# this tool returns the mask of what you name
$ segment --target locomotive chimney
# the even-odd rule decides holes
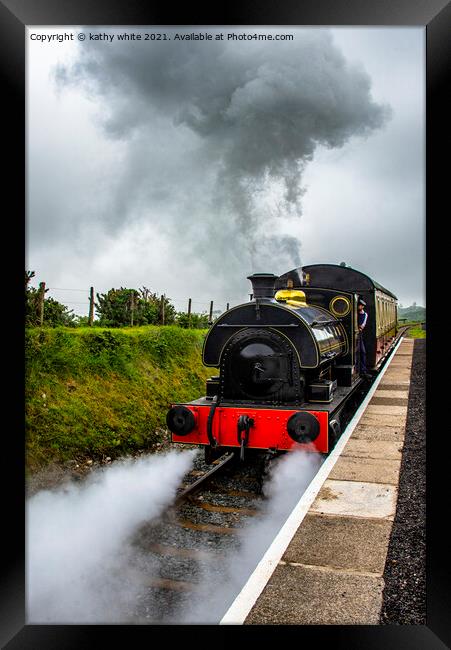
[[[246,278],[252,282],[253,296],[254,299],[273,299],[275,291],[275,283],[278,276],[268,273],[256,273]]]

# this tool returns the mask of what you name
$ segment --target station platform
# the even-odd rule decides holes
[[[365,410],[328,477],[325,481],[263,590],[245,619],[244,624],[287,624],[294,625],[349,624],[372,625],[380,622],[384,584],[383,576],[389,541],[396,510],[399,477],[407,416],[409,389],[414,339],[403,339]]]

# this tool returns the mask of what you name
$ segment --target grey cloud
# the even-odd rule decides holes
[[[149,49],[148,44],[118,43],[108,47],[103,43],[87,43],[80,51],[80,57],[71,68],[59,67],[54,74],[58,85],[82,84],[88,94],[101,102],[101,124],[108,137],[128,141],[128,155],[122,175],[116,182],[107,219],[111,228],[120,228],[128,219],[139,218],[157,219],[155,210],[149,208],[165,202],[164,227],[183,238],[183,254],[201,256],[209,267],[212,263],[225,284],[236,284],[249,269],[279,272],[300,264],[300,242],[295,236],[280,231],[275,211],[258,209],[258,197],[270,183],[279,183],[285,188],[278,208],[281,217],[301,216],[302,173],[319,145],[334,148],[343,147],[353,136],[366,137],[384,125],[390,117],[390,108],[372,101],[370,78],[362,68],[350,65],[335,45],[329,32],[324,30],[306,31],[298,30],[293,43],[160,42]]]

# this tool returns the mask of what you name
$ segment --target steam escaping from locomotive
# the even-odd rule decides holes
[[[159,515],[172,499],[182,477],[189,469],[194,456],[194,452],[172,453],[166,455],[119,461],[100,472],[94,472],[82,486],[73,484],[55,491],[41,491],[27,501],[27,543],[26,564],[27,586],[27,623],[90,623],[121,622],[133,619],[140,581],[128,573],[137,559],[138,551],[130,545],[130,538],[139,525]]]
[[[297,450],[274,461],[269,479],[265,485],[265,500],[258,515],[247,522],[238,532],[240,546],[238,550],[229,551],[219,562],[212,560],[210,565],[204,572],[196,598],[192,599],[190,608],[180,613],[183,619],[171,622],[184,623],[213,624],[219,622],[243,587],[315,475],[323,461],[322,457]]]
[[[302,211],[302,174],[318,147],[341,148],[354,136],[365,137],[384,125],[391,111],[371,98],[371,81],[366,72],[345,59],[328,30],[289,29],[295,39],[288,41],[247,41],[243,42],[175,40],[175,34],[194,29],[165,28],[172,38],[151,47],[124,40],[106,48],[104,43],[85,41],[74,66],[57,68],[56,80],[85,85],[91,97],[96,95],[102,100],[102,125],[107,136],[128,144],[122,177],[115,181],[116,194],[105,212],[109,232],[133,220],[149,220],[160,228],[162,223],[173,248],[173,259],[179,259],[180,233],[183,233],[183,261],[200,257],[209,269],[221,259],[216,272],[218,280],[229,287],[241,287],[243,267],[256,272],[270,266],[276,273],[300,264],[299,217]],[[207,30],[214,35],[225,30],[216,28]],[[275,31],[267,28],[252,33]]]

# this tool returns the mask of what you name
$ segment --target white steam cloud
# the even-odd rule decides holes
[[[265,487],[266,500],[258,516],[245,525],[240,531],[240,548],[224,559],[212,564],[204,573],[198,596],[189,609],[183,612],[183,620],[174,622],[205,624],[218,623],[242,588],[315,475],[323,461],[322,455],[295,450],[274,461],[271,472],[271,476]]]
[[[26,565],[27,587],[27,623],[118,623],[133,619],[140,581],[135,582],[129,572],[137,553],[129,543],[132,535],[140,525],[159,515],[172,500],[182,477],[191,468],[194,452],[172,453],[165,455],[148,457],[137,460],[126,459],[92,474],[81,486],[72,484],[58,491],[41,491],[27,501],[27,546]]]
[[[27,624],[140,623],[182,623],[207,624],[218,623],[233,600],[239,592],[322,463],[321,455],[294,451],[273,462],[271,477],[265,485],[266,500],[262,504],[259,514],[239,530],[239,549],[230,550],[220,559],[205,559],[198,577],[198,587],[188,600],[171,614],[164,610],[164,604],[150,601],[146,585],[159,575],[159,561],[132,542],[140,526],[159,516],[173,498],[182,477],[190,469],[195,453],[191,451],[117,462],[102,471],[95,472],[81,485],[72,485],[53,491],[41,491],[27,501]],[[148,609],[147,615],[142,608],[144,600]]]
[[[80,85],[101,104],[100,124],[109,138],[128,144],[122,176],[111,182],[113,195],[102,216],[110,233],[135,220],[151,222],[174,243],[173,255],[199,259],[209,268],[214,264],[218,284],[230,289],[241,286],[247,270],[281,272],[300,264],[300,244],[296,219],[301,213],[302,173],[318,146],[341,148],[354,136],[366,137],[384,125],[390,114],[389,107],[373,102],[370,78],[364,70],[347,62],[328,31],[295,29],[293,41],[251,42],[224,42],[162,41],[153,44],[122,41],[109,45],[88,40],[81,46],[78,60],[71,66],[59,66],[54,76],[60,85],[71,83]]]

